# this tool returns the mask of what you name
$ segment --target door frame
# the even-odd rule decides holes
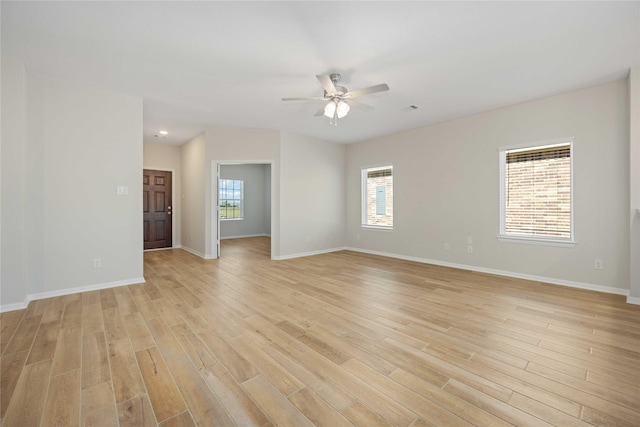
[[[211,258],[220,258],[220,225],[219,198],[219,184],[220,166],[247,165],[270,165],[270,199],[271,235],[270,258],[274,259],[274,250],[275,242],[273,234],[275,222],[274,209],[275,208],[274,201],[274,160],[211,160],[211,197],[210,216],[212,224],[210,228],[211,250]]]
[[[175,212],[179,210],[175,208],[178,202],[179,204],[179,200],[175,197],[176,193],[175,191],[176,179],[175,180],[176,174],[175,169],[155,167],[151,167],[143,166],[143,170],[150,170],[166,172],[171,172],[171,188],[172,212],[171,216],[172,236],[172,246],[170,247],[154,249],[147,249],[143,251],[154,251],[171,249],[180,247],[180,245],[176,245],[176,218]]]

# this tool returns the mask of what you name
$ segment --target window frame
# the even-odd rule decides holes
[[[218,207],[219,217],[220,221],[242,221],[245,219],[244,212],[244,180],[239,179],[225,178],[219,178],[218,187]],[[240,188],[240,199],[221,198],[220,194],[222,187],[222,180],[229,181],[237,181],[241,183]],[[222,202],[227,200],[240,200],[240,217],[228,218],[222,216],[222,208],[220,205]]]
[[[565,137],[556,139],[503,147],[499,147],[499,231],[497,239],[502,242],[564,247],[572,247],[576,245],[574,225],[574,158],[575,154],[573,137]],[[508,234],[505,233],[506,223],[506,188],[505,184],[506,172],[506,156],[508,151],[540,149],[549,148],[563,145],[569,145],[570,155],[570,237],[566,238],[551,236]]]
[[[368,189],[367,183],[368,173],[377,171],[391,169],[391,176],[395,178],[395,175],[393,164],[389,164],[384,166],[364,167],[361,168],[361,223],[360,225],[361,229],[369,230],[388,231],[393,231],[395,222],[394,220],[395,216],[395,206],[392,195],[392,207],[391,212],[392,226],[367,224],[368,217],[367,212],[367,187]],[[395,179],[392,187],[392,189],[395,183]],[[384,196],[388,198],[388,195]]]

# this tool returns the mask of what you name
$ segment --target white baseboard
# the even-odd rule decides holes
[[[351,247],[345,247],[346,250],[388,257],[410,261],[460,269],[491,274],[528,280],[564,286],[613,294],[628,296],[628,290],[621,289],[586,283],[541,276],[532,275],[508,271],[448,262],[401,255],[391,253],[375,251]],[[629,296],[626,301],[629,302]]]
[[[104,289],[130,285],[134,284],[145,283],[144,277],[137,277],[139,278],[134,278],[117,281],[98,284],[77,287],[60,290],[44,292],[35,294],[28,295],[29,301],[65,295]]]
[[[24,309],[28,306],[29,301],[29,297],[27,296],[23,302],[13,303],[2,305],[0,305],[0,313]]]
[[[146,249],[142,251],[145,252],[161,251],[175,249],[181,248],[181,246],[179,245],[175,245],[175,246],[159,248],[151,249]]]
[[[27,308],[29,302],[36,300],[79,293],[130,285],[134,284],[145,283],[144,277],[137,278],[134,278],[111,282],[83,286],[39,293],[31,294],[27,295],[24,302],[8,304],[0,306],[0,312],[11,311]]]
[[[315,251],[300,253],[293,254],[280,256],[272,256],[272,260],[282,260],[291,259],[310,256],[317,255],[340,251],[347,249],[349,249],[345,247],[341,247],[335,248],[326,249]]]
[[[284,260],[323,254],[345,250],[399,259],[416,262],[473,271],[523,279],[552,284],[627,296],[626,303],[640,305],[640,297],[631,297],[627,290],[598,285],[533,275],[467,265],[402,255],[385,252],[368,250],[354,247],[339,247],[308,252],[272,257],[273,260]],[[0,313],[18,310],[26,308],[30,301],[59,296],[104,289],[141,283],[145,283],[144,277],[126,279],[124,280],[97,284],[27,295],[23,302],[0,305]],[[180,248],[204,259],[214,259],[187,247]]]
[[[640,297],[635,297],[627,296],[627,303],[636,305],[640,305]]]
[[[243,238],[258,237],[271,237],[267,234],[263,234],[265,233],[261,234],[242,235],[232,236],[221,237],[220,240],[235,239]]]
[[[210,255],[207,255],[191,248],[182,245],[180,249],[184,250],[190,253],[206,260],[213,259],[218,258]]]

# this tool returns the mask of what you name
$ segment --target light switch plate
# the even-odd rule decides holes
[[[117,195],[128,195],[128,186],[117,186]]]

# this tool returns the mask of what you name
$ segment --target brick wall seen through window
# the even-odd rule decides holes
[[[546,237],[568,239],[572,239],[571,214],[571,143],[514,150],[505,150],[502,164],[504,181],[502,186],[503,208],[503,235]]]
[[[363,169],[362,173],[363,197],[363,213],[362,226],[369,226],[389,228],[393,227],[393,169],[391,165],[386,167]]]

